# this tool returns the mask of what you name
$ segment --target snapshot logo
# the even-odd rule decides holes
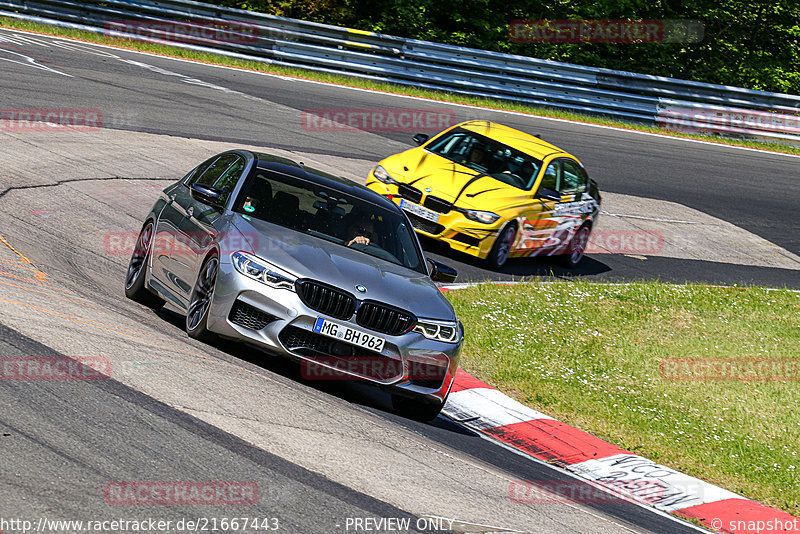
[[[710,134],[721,132],[731,133],[752,134],[754,129],[790,135],[800,135],[800,114],[775,113],[742,109],[702,109],[670,106],[660,109],[657,119],[658,125],[669,130],[683,133]]]
[[[222,42],[229,43],[251,43],[257,41],[260,35],[258,27],[251,24],[232,21],[196,19],[188,21],[161,21],[119,20],[107,22],[104,27],[105,33],[114,36],[119,32],[129,36],[151,39],[160,39],[168,41],[195,44],[206,44]]]
[[[307,380],[357,380],[361,379],[376,380],[388,380],[405,376],[412,380],[419,381],[436,381],[441,382],[444,378],[447,370],[445,362],[426,362],[397,360],[376,355],[377,356],[341,357],[321,357],[311,361],[304,360],[301,364],[301,376]]]
[[[216,240],[212,235],[205,232],[189,232],[187,233],[179,233],[159,234],[153,241],[151,251],[152,255],[180,256],[185,255],[191,256],[196,255],[198,250],[206,250],[216,242],[221,254],[258,247],[258,234],[231,232],[223,234]],[[130,256],[136,248],[140,232],[121,231],[117,232],[107,232],[102,239],[105,252],[110,255]]]
[[[720,518],[714,518],[710,521],[710,525],[713,530],[722,532],[750,534],[792,532],[800,532],[800,519],[783,513],[781,517],[774,517],[767,519],[751,519],[747,520],[739,519],[728,520],[727,525]]]
[[[800,381],[800,359],[796,358],[665,358],[660,361],[659,368],[659,373],[663,379],[676,381]]]
[[[257,485],[253,482],[231,481],[118,481],[105,484],[103,490],[105,503],[111,505],[250,505],[257,503],[259,494]]]
[[[661,253],[664,247],[664,241],[663,236],[660,232],[640,230],[594,230],[591,234],[586,250],[586,254],[622,254],[655,255]]]
[[[112,367],[110,359],[103,357],[73,357],[5,356],[0,359],[0,379],[5,380],[104,380],[110,377]]]
[[[571,503],[594,504],[608,504],[626,502],[630,502],[630,497],[621,496],[621,492],[647,502],[656,502],[664,495],[666,488],[665,484],[657,480],[632,479],[597,482],[593,484],[578,480],[558,481],[547,480],[539,481],[513,481],[509,484],[508,493],[509,499],[519,504],[554,504]]]
[[[304,110],[300,114],[301,126],[305,131],[326,132],[355,132],[359,131],[374,132],[437,132],[456,124],[456,117],[453,111],[447,108],[427,109],[383,108],[321,108]]]
[[[582,19],[570,20],[527,20],[517,19],[509,22],[509,38],[514,43],[541,43],[556,44],[579,43],[656,43],[701,42],[704,35],[704,26],[702,22],[693,20],[589,20]]]
[[[95,131],[103,128],[103,113],[98,109],[58,108],[5,108],[0,110],[0,131],[20,133],[29,132],[71,131]]]

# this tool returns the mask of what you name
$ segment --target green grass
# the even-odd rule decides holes
[[[221,65],[353,87],[387,92],[498,110],[511,111],[541,117],[547,117],[668,135],[676,137],[702,140],[723,144],[794,154],[800,154],[800,146],[787,145],[676,132],[666,129],[549,108],[518,104],[484,98],[467,97],[442,91],[436,91],[394,84],[376,82],[340,75],[319,73],[304,69],[269,65],[256,61],[243,60],[215,54],[199,52],[166,45],[162,45],[112,37],[92,32],[62,28],[0,16],[0,27],[13,28],[114,46],[205,63]]]
[[[690,381],[670,379],[659,372],[659,361],[668,358],[693,358],[800,359],[800,292],[759,288],[718,288],[699,285],[672,285],[655,282],[620,285],[561,281],[502,286],[486,284],[446,293],[467,328],[461,367],[529,406],[633,452],[793,514],[800,512],[800,391],[797,371],[794,381]]]

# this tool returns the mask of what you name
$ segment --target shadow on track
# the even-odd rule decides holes
[[[596,276],[612,271],[611,267],[600,261],[595,257],[585,256],[578,267],[570,269],[563,266],[559,257],[555,256],[551,257],[546,256],[509,259],[506,265],[498,269],[491,268],[486,261],[477,258],[451,249],[447,245],[428,238],[420,237],[420,242],[426,255],[451,266],[457,270],[459,274],[457,282],[474,282],[538,277],[549,278],[570,278]]]
[[[308,379],[302,375],[300,363],[282,356],[272,354],[254,346],[241,342],[219,338],[206,344],[215,348],[223,354],[216,355],[226,361],[240,365],[245,361],[259,372],[274,373],[292,381],[338,398],[344,401],[367,408],[381,416],[411,428],[416,428],[420,425],[429,425],[455,433],[467,435],[474,435],[471,431],[442,416],[426,424],[404,418],[394,413],[391,406],[391,398],[389,393],[364,381],[335,379],[321,380]],[[174,328],[178,336],[185,335],[185,316],[170,308],[163,308],[153,312],[165,323]]]

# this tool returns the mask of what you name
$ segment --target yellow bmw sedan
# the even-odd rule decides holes
[[[494,267],[502,267],[509,258],[542,255],[559,255],[568,267],[575,267],[583,257],[592,228],[599,214],[601,198],[596,181],[590,179],[579,160],[563,150],[532,135],[493,122],[473,120],[455,125],[430,139],[423,133],[413,137],[419,146],[385,158],[370,173],[366,186],[396,202],[405,211],[418,234],[446,242],[451,248],[486,260]]]

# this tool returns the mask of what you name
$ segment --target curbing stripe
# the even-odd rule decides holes
[[[585,478],[596,481],[606,481],[620,478],[626,482],[645,481],[657,482],[662,489],[657,495],[647,501],[657,508],[669,512],[724,500],[736,499],[738,503],[745,498],[696,478],[689,476],[640,456],[628,453],[629,454],[618,454],[599,459],[591,460],[570,466],[570,470]]]
[[[718,532],[733,534],[748,532],[771,533],[800,532],[800,519],[729,491],[629,452],[523,405],[462,370],[458,369],[452,389],[442,413],[455,421],[489,436],[537,459],[556,464],[589,481],[609,484],[616,481],[626,482],[618,491],[626,497],[685,518],[694,519]],[[661,489],[644,496],[624,487],[637,487],[637,482],[651,486],[655,483]]]
[[[487,433],[515,448],[542,460],[566,467],[575,464],[580,464],[593,460],[619,454],[627,455],[631,453],[564,423],[548,417],[543,419],[488,429]]]
[[[475,388],[450,393],[447,404],[443,410],[448,417],[476,429],[488,431],[495,428],[505,428],[519,424],[526,424],[534,420],[551,419],[550,417],[525,406],[503,394],[495,389]]]
[[[678,511],[677,515],[697,520],[721,533],[736,534],[753,532],[764,533],[783,533],[800,531],[800,519],[784,512],[779,511],[752,500],[734,499],[699,505]]]
[[[451,394],[455,392],[477,388],[496,389],[459,368],[458,367],[453,385],[451,389]]]

